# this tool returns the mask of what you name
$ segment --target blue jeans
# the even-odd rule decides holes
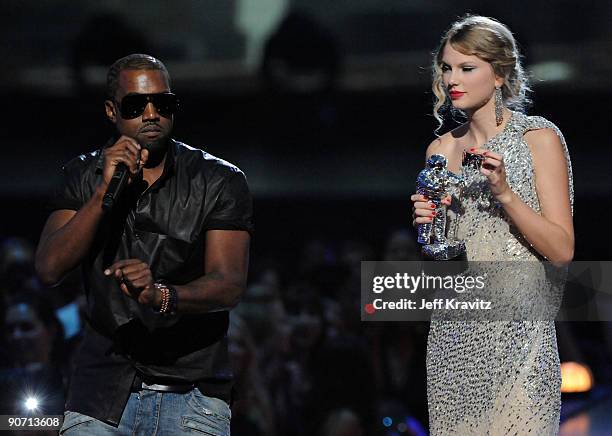
[[[160,392],[145,390],[135,393],[131,393],[118,427],[115,427],[93,418],[73,411],[65,411],[64,416],[64,421],[59,434],[68,436],[81,435],[95,436],[120,435],[172,436],[179,434],[203,434],[219,436],[229,436],[231,412],[229,406],[223,400],[205,396],[197,388],[183,394]]]

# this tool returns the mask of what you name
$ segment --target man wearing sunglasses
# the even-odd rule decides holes
[[[75,358],[61,434],[183,434],[193,430],[211,434],[229,434],[232,380],[226,338],[230,309],[238,302],[246,282],[250,236],[253,229],[251,199],[243,172],[238,168],[199,149],[192,148],[170,137],[179,102],[170,89],[170,79],[164,64],[149,55],[134,54],[118,60],[110,68],[107,79],[106,115],[116,129],[116,135],[102,148],[74,159],[63,167],[62,181],[52,202],[52,212],[42,232],[36,256],[36,271],[44,284],[54,285],[68,272],[80,264],[86,289],[88,320],[81,349]],[[123,166],[128,172],[128,184],[109,210],[103,209],[103,198],[116,171]]]

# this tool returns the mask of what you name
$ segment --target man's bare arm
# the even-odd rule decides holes
[[[41,282],[46,285],[53,285],[60,281],[65,275],[79,264],[86,254],[92,243],[103,213],[101,205],[104,192],[98,189],[88,202],[79,211],[69,210],[58,210],[51,213],[43,229],[36,253],[35,262],[36,273]]]
[[[245,231],[212,230],[207,232],[206,239],[204,266],[205,271],[204,275],[184,285],[177,285],[171,284],[177,292],[179,313],[203,313],[230,309],[238,303],[245,288],[248,271],[250,235]],[[135,299],[141,304],[150,306],[156,310],[160,310],[161,302],[161,295],[154,285],[153,273],[148,264],[138,259],[124,259],[116,262],[105,270],[106,276],[112,276],[120,283],[120,287],[123,293]],[[128,283],[132,289],[138,290],[135,294],[129,289]]]
[[[231,309],[238,303],[246,286],[248,270],[250,237],[247,231],[211,230],[206,233],[205,262],[205,275],[185,285],[175,286],[178,296],[178,313],[199,313]]]
[[[104,166],[102,180],[91,197],[78,212],[71,210],[58,210],[53,212],[48,219],[43,230],[36,253],[35,266],[37,275],[44,285],[53,285],[60,281],[63,276],[78,265],[89,249],[93,241],[99,223],[103,215],[102,199],[118,164],[124,164],[129,168],[130,179],[137,174],[148,159],[148,150],[140,152],[141,146],[133,139],[122,135],[113,146],[104,149]]]

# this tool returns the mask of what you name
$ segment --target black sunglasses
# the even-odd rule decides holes
[[[150,94],[131,94],[123,97],[119,105],[119,110],[123,119],[133,119],[142,115],[148,103],[151,102],[155,107],[158,113],[165,118],[169,118],[178,111],[179,103],[177,96],[169,92],[164,93]]]

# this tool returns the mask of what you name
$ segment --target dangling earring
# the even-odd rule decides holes
[[[497,87],[495,89],[495,113],[496,125],[499,126],[502,124],[503,120],[503,98],[501,88]]]

